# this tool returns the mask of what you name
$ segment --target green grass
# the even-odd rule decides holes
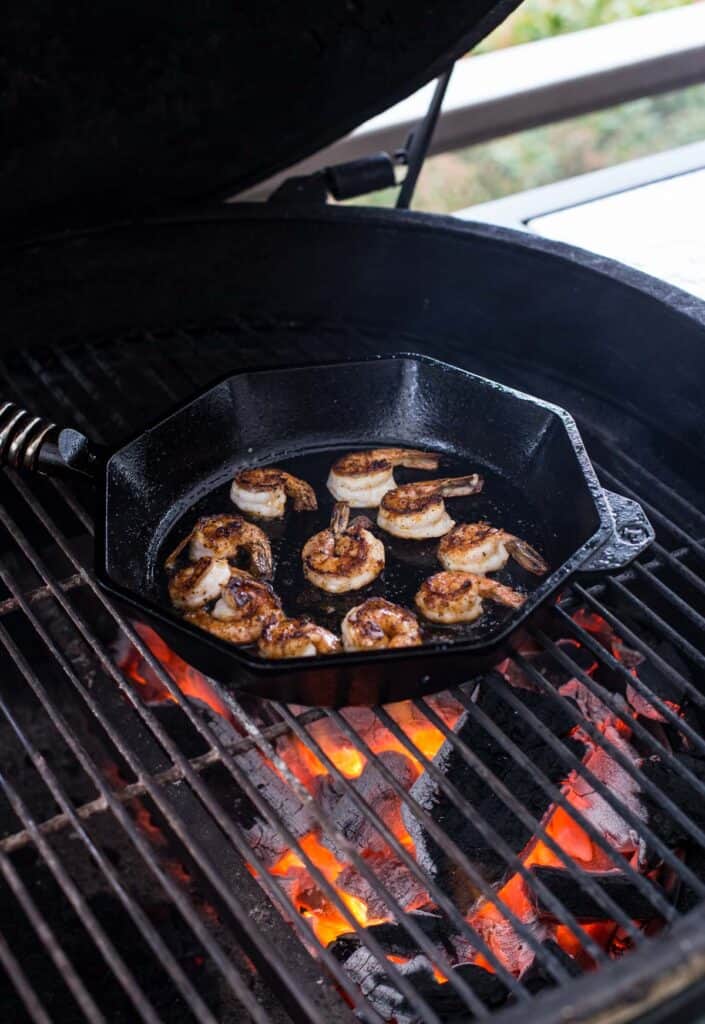
[[[475,53],[480,53],[605,24],[610,22],[685,5],[694,0],[524,0],[520,7],[484,41],[476,48]]]
[[[672,93],[651,97],[427,159],[414,198],[413,208],[434,212],[448,212],[705,138],[705,84]],[[500,48],[682,5],[682,0],[552,0],[527,0],[483,43],[476,53]],[[388,190],[354,201],[358,205],[392,206],[397,190]]]

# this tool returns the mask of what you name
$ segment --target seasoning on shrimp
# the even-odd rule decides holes
[[[189,558],[193,561],[205,557],[220,559],[233,559],[244,554],[249,569],[261,578],[271,578],[273,566],[270,542],[265,533],[258,527],[246,521],[241,515],[217,514],[199,518],[190,534],[182,540],[166,561],[167,569],[173,568],[185,547],[189,544]]]
[[[548,565],[539,553],[525,541],[501,529],[493,527],[487,522],[457,524],[441,539],[438,550],[438,558],[446,570],[460,570],[480,574],[501,570],[511,557],[526,570],[536,575],[542,575],[548,571]]]
[[[344,647],[350,651],[359,651],[418,646],[422,641],[421,631],[416,617],[408,610],[383,598],[374,597],[351,609],[343,620],[341,630]]]
[[[455,525],[447,511],[443,499],[477,493],[482,490],[484,479],[477,473],[465,476],[406,484],[389,491],[383,496],[379,509],[377,522],[380,527],[391,534],[406,539],[419,540],[443,536]]]
[[[309,511],[317,509],[317,502],[314,490],[307,482],[280,469],[272,467],[245,469],[236,475],[231,486],[230,497],[233,503],[243,511],[264,518],[278,518],[284,515],[287,499],[291,499],[293,510],[298,511]]]
[[[187,621],[231,643],[240,645],[253,643],[257,641],[268,624],[283,617],[280,600],[270,585],[254,578],[247,572],[231,568],[231,575],[213,609],[210,613],[204,609],[189,612],[185,617]]]
[[[380,448],[372,450],[351,452],[338,459],[331,468],[327,482],[328,489],[337,500],[348,502],[351,507],[377,507],[385,493],[396,487],[393,471],[396,465],[414,469],[434,470],[438,468],[439,457],[434,453],[402,448]]]
[[[469,623],[480,617],[484,609],[483,601],[487,599],[514,609],[521,607],[526,599],[523,595],[497,581],[484,576],[462,571],[445,571],[434,575],[424,581],[415,597],[415,604],[424,616],[431,621],[442,624]]]
[[[231,568],[227,560],[203,557],[175,572],[168,581],[168,589],[171,600],[175,607],[182,610],[196,610],[217,599],[220,595],[222,588],[230,578]]]
[[[305,617],[299,618],[282,618],[266,625],[258,641],[259,653],[265,657],[272,659],[296,657],[308,657],[335,653],[341,649],[340,639],[333,633]]]
[[[307,541],[302,550],[303,571],[306,578],[317,587],[332,593],[340,593],[359,589],[371,583],[381,572],[385,563],[385,553],[383,543],[370,532],[371,523],[364,517],[358,517],[349,522],[350,507],[347,503],[337,502],[333,509],[330,528],[316,534]]]

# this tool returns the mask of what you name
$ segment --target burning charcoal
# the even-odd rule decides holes
[[[644,842],[640,835],[620,813],[618,806],[614,806],[595,790],[592,782],[577,772],[573,772],[566,788],[584,817],[600,832],[613,848],[626,855],[636,852],[641,864],[645,855]],[[602,747],[594,746],[584,760],[585,767],[608,788],[617,800],[637,818],[645,820],[646,816],[638,784],[631,774],[623,767]],[[612,724],[604,723],[602,729],[604,737],[629,760],[636,764],[640,759],[632,746]]]
[[[385,969],[365,949],[361,948],[346,962],[346,969],[361,988],[365,995],[383,1019],[396,1021],[396,1024],[415,1024],[419,1019],[417,1011],[397,988]],[[397,970],[409,980],[419,994],[435,1012],[443,1024],[463,1024],[473,1019],[474,1015],[464,1000],[449,983],[439,983],[434,976],[431,964],[425,956],[416,956],[405,963],[396,964]],[[507,1001],[507,988],[494,974],[474,964],[463,964],[453,968],[489,1009],[496,1009]]]
[[[321,776],[317,796],[319,803],[327,812],[338,830],[361,851],[388,852],[387,844],[373,824],[352,798],[331,776]],[[401,799],[372,763],[368,763],[360,776],[351,782],[358,793],[396,835],[402,834]],[[403,754],[395,751],[384,751],[378,755],[378,759],[394,776],[401,786],[408,790],[416,776],[416,771],[410,759]],[[338,851],[333,837],[323,836],[324,843],[343,859],[342,851]]]
[[[520,979],[525,988],[531,993],[535,994],[547,987],[555,987],[556,981],[543,962],[536,957],[528,969],[522,974]],[[549,939],[542,943],[543,947],[555,957],[570,976],[577,977],[582,973],[582,969],[576,960],[562,949],[560,945]]]
[[[427,772],[412,787],[411,793],[468,857],[489,883],[499,881],[507,870],[504,861],[481,834],[474,821],[456,807]],[[531,837],[531,832],[511,813],[503,802],[468,765],[460,753],[447,741],[435,756],[434,763],[477,809],[478,815],[490,823],[518,854]],[[458,723],[458,734],[484,763],[498,775],[527,811],[540,820],[550,805],[549,799],[530,772],[526,772],[469,714]],[[497,695],[492,683],[499,677],[492,673],[482,682],[477,704],[553,783],[559,784],[570,773],[563,760],[547,745],[522,716]],[[457,902],[464,912],[477,896],[477,891],[454,861],[445,854],[429,832],[406,806],[403,811],[404,822],[415,843],[418,861]],[[533,692],[522,690],[514,694],[558,736],[566,736],[574,723],[561,704]],[[575,739],[564,739],[562,744],[580,758],[584,751],[583,745]]]
[[[642,768],[643,773],[669,797],[683,813],[701,829],[705,829],[705,799],[693,786],[666,763],[656,759],[651,759],[644,762]],[[648,811],[648,822],[653,831],[669,845],[675,846],[691,838],[685,829],[671,817],[667,810],[648,793],[644,791],[643,799]],[[673,755],[681,764],[688,768],[699,781],[705,784],[705,760],[683,753]]]
[[[581,887],[565,869],[547,867],[534,867],[531,873],[544,884],[578,920],[589,921],[612,920],[612,913]],[[625,873],[615,872],[591,872],[589,876],[605,895],[610,897],[632,920],[643,921],[652,919],[656,913],[652,904],[640,891]],[[553,911],[544,904],[542,896],[537,893],[532,893],[541,917],[553,918]]]
[[[387,954],[405,957],[412,957],[418,953],[417,945],[403,925],[396,922],[386,922],[366,927],[366,932],[375,938]],[[449,948],[450,934],[447,922],[440,916],[415,910],[405,916],[412,920],[436,946]],[[340,961],[344,963],[362,944],[356,932],[342,934],[328,947],[331,953]]]
[[[429,903],[429,897],[424,887],[402,862],[395,857],[384,854],[373,854],[366,857],[365,861],[377,878],[405,909],[414,910]],[[350,864],[336,877],[336,887],[366,903],[369,918],[383,918],[389,915],[389,907],[383,894],[379,892]]]
[[[250,750],[237,756],[238,764],[271,807],[280,815],[297,838],[301,838],[315,827],[315,821],[307,805],[298,798],[292,788],[280,778],[255,750]],[[264,818],[260,817],[253,805],[251,824],[247,822],[247,832],[248,840],[267,868],[271,867],[289,848],[286,839],[270,826]]]

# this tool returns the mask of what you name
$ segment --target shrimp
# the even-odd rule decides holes
[[[454,526],[454,521],[445,509],[444,498],[474,494],[482,490],[484,480],[478,473],[465,476],[404,484],[388,492],[383,496],[379,509],[377,521],[378,526],[390,533],[401,538],[419,540],[442,536]]]
[[[265,657],[275,659],[294,657],[311,657],[320,654],[330,654],[341,650],[341,642],[336,635],[303,616],[302,618],[282,618],[266,625],[258,641],[259,653]]]
[[[512,589],[484,576],[462,571],[445,571],[434,575],[424,581],[415,597],[416,605],[424,616],[431,621],[444,624],[459,623],[468,623],[477,619],[483,613],[483,599],[488,599],[515,609],[523,605],[525,597]]]
[[[395,448],[380,448],[367,451],[351,452],[338,459],[331,468],[327,482],[328,489],[338,501],[346,501],[353,507],[377,507],[386,492],[396,487],[393,471],[395,466],[417,469],[434,470],[438,467],[439,458],[436,454],[411,449]]]
[[[339,593],[360,589],[373,581],[385,566],[385,551],[382,542],[370,532],[371,523],[364,517],[358,517],[349,523],[350,505],[340,501],[333,508],[330,528],[316,534],[307,541],[302,550],[303,569],[305,577],[316,586],[331,593]]]
[[[203,557],[179,570],[171,576],[168,585],[169,594],[173,605],[180,610],[193,610],[201,608],[219,597],[223,586],[227,583],[230,577],[231,568],[227,560]]]
[[[247,557],[250,568],[261,578],[271,578],[273,568],[271,548],[269,540],[262,530],[239,515],[219,514],[199,518],[190,534],[182,540],[166,561],[167,569],[173,568],[183,549],[189,544],[189,556],[192,562],[204,557],[219,559],[233,559],[244,553]]]
[[[536,575],[542,575],[548,571],[548,565],[537,551],[526,542],[503,530],[496,528],[485,522],[458,524],[441,539],[438,550],[438,558],[446,570],[460,570],[480,574],[497,571],[505,566],[510,557],[514,558],[524,569]]]
[[[245,512],[265,518],[278,518],[284,515],[287,498],[291,498],[294,511],[309,511],[317,509],[317,502],[314,490],[307,482],[282,470],[272,467],[245,469],[236,475],[231,486],[230,497],[233,503]]]
[[[241,645],[256,642],[268,624],[283,617],[280,600],[270,585],[254,578],[248,572],[230,568],[230,578],[221,591],[221,595],[210,613],[204,609],[188,612],[185,617],[187,621],[231,643]]]
[[[343,620],[341,629],[344,648],[350,651],[358,651],[417,646],[422,642],[421,631],[416,617],[406,609],[383,598],[373,597],[351,609]]]

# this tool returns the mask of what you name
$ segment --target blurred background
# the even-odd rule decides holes
[[[447,213],[637,158],[705,139],[705,83],[662,92],[479,143],[430,156],[425,163],[414,198],[414,209]],[[639,19],[674,8],[704,6],[688,0],[527,0],[461,64],[482,60],[486,55],[547,39],[585,31],[631,19]],[[352,201],[364,205],[394,205],[392,190]],[[615,64],[620,60],[620,40],[599,32],[601,57],[610,56],[601,48],[613,46]],[[585,51],[595,37],[583,35]],[[491,73],[491,62],[483,64]]]

